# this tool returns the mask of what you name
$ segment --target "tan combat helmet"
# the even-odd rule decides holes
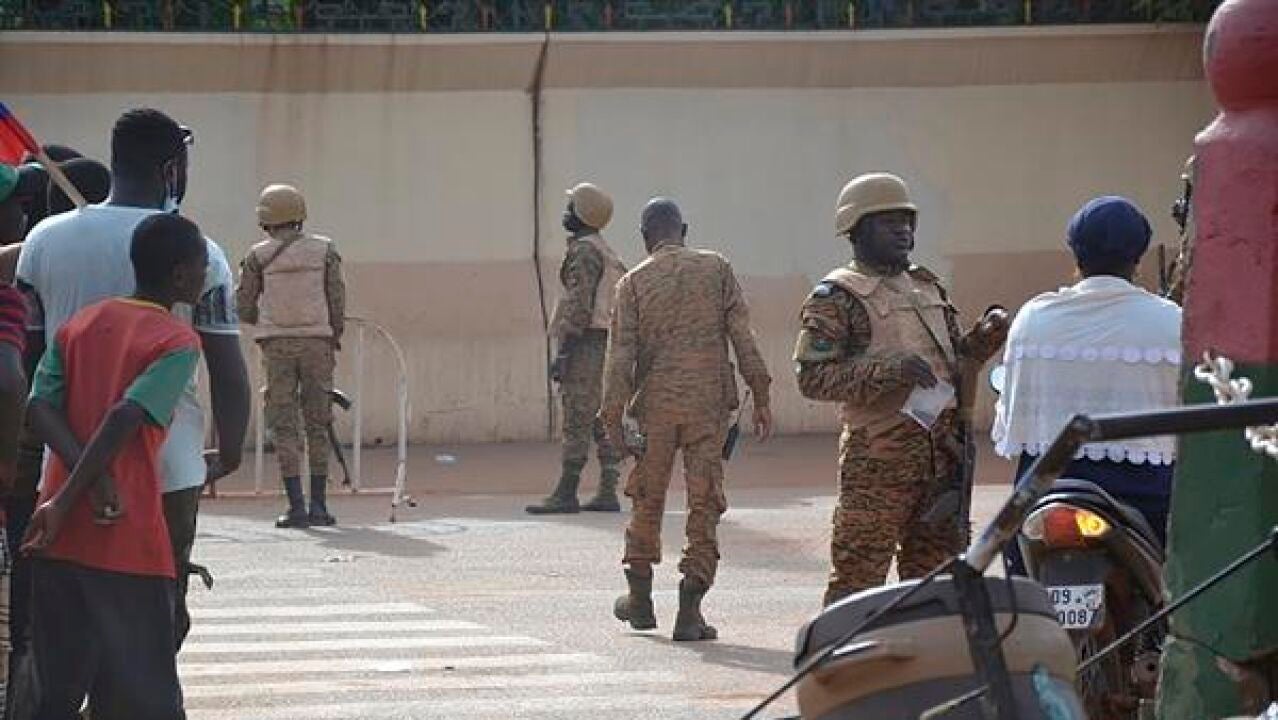
[[[583,223],[596,230],[603,230],[610,221],[613,213],[613,201],[608,195],[595,185],[588,183],[581,183],[569,189],[566,193],[572,205],[573,212]]]
[[[307,215],[305,200],[300,192],[290,185],[272,184],[263,189],[257,204],[256,211],[260,226],[268,228],[286,224],[303,222]]]
[[[908,187],[902,179],[894,175],[886,173],[872,173],[859,176],[846,184],[839,195],[836,212],[835,225],[837,234],[841,236],[848,234],[862,218],[870,214],[894,210],[906,210],[917,213],[917,208],[911,201]]]

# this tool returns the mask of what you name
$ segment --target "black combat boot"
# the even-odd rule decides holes
[[[337,521],[335,517],[329,513],[326,504],[326,492],[327,476],[312,476],[310,482],[311,495],[310,500],[309,522],[310,526],[334,526]]]
[[[554,490],[542,503],[526,506],[526,512],[532,514],[571,514],[578,513],[580,509],[577,492],[584,463],[564,461],[561,476]]]
[[[624,571],[629,587],[629,593],[618,597],[614,604],[614,614],[620,621],[629,623],[632,629],[642,631],[656,629],[657,623],[651,596],[653,578],[652,574],[642,575],[630,568]]]
[[[710,587],[702,581],[686,577],[681,581],[679,590],[680,605],[673,632],[673,640],[678,641],[691,641],[714,640],[718,637],[716,629],[707,623],[701,612],[700,603]]]
[[[306,528],[309,524],[300,477],[285,477],[283,483],[289,506],[287,511],[278,517],[275,524],[277,528]]]
[[[598,512],[620,512],[621,508],[617,492],[617,488],[620,477],[620,473],[615,465],[605,465],[602,470],[600,482],[595,495],[590,501],[580,508],[585,511]]]

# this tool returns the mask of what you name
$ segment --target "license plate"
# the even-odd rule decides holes
[[[1100,623],[1104,605],[1104,586],[1100,584],[1090,585],[1058,586],[1046,588],[1056,611],[1058,622],[1067,630],[1086,629]]]

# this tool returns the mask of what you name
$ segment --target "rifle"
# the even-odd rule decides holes
[[[557,353],[549,368],[549,375],[552,380],[557,383],[562,382],[563,376],[567,369],[569,359],[578,341],[578,335],[569,335],[560,341]]]
[[[722,458],[725,462],[731,460],[740,436],[740,425],[741,417],[744,411],[745,405],[751,398],[751,391],[747,389],[745,397],[738,408],[734,419],[727,433],[725,441],[722,450]]]
[[[948,486],[938,494],[932,505],[921,518],[924,523],[936,525],[952,522],[956,524],[961,536],[966,540],[970,533],[970,516],[976,458],[976,450],[972,429],[972,407],[974,403],[976,380],[981,367],[971,360],[963,360],[957,378],[958,416],[957,429],[958,439],[961,449],[959,460]]]

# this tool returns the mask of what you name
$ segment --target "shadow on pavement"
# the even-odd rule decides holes
[[[651,642],[667,645],[675,649],[695,653],[701,656],[703,662],[731,669],[772,674],[782,676],[789,676],[792,672],[793,653],[786,651],[727,643],[720,641],[686,642],[675,642],[667,637],[655,635],[642,635]]]
[[[406,558],[424,558],[439,554],[447,549],[443,546],[421,538],[409,537],[380,529],[364,527],[348,528],[338,526],[326,528],[313,528],[299,531],[320,540],[320,547],[337,551]]]

